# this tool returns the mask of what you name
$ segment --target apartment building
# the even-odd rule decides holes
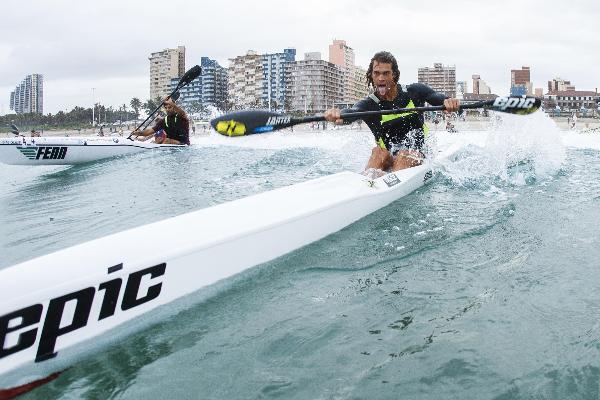
[[[289,79],[289,71],[288,64],[295,61],[296,53],[296,49],[289,48],[280,53],[262,54],[262,93],[261,100],[263,107],[272,110],[283,110],[288,103],[286,87]]]
[[[593,91],[575,90],[554,91],[545,96],[544,97],[544,107],[548,112],[553,111],[557,107],[563,111],[568,111],[572,112],[586,110],[595,110],[599,107],[600,95],[597,90]]]
[[[472,77],[473,85],[473,89],[472,93],[476,95],[482,95],[491,94],[491,90],[489,86],[481,79],[480,75],[474,74]]]
[[[452,98],[456,97],[456,66],[445,66],[441,63],[434,63],[433,67],[422,67],[418,68],[418,82],[426,84],[436,91],[444,93],[447,96]]]
[[[309,114],[320,113],[333,106],[342,102],[342,91],[344,79],[344,72],[339,66],[327,61],[321,59],[321,53],[317,52],[305,53],[304,59],[290,63],[290,79],[289,94],[291,102],[289,111],[303,112]]]
[[[206,108],[211,106],[223,108],[227,99],[227,70],[218,64],[218,62],[207,57],[201,57],[200,65],[202,69],[200,76],[179,90],[180,92],[179,104],[189,113],[194,114],[206,112]],[[179,78],[172,78],[171,81],[169,91],[173,91],[179,82]]]
[[[456,84],[456,94],[457,98],[461,99],[463,95],[468,92],[468,86],[467,81],[457,81]]]
[[[533,86],[531,80],[531,72],[530,67],[524,66],[520,69],[511,70],[511,85],[510,94],[513,96],[529,95],[533,95]]]
[[[342,96],[341,102],[345,104],[353,104],[365,97],[368,93],[368,88],[366,80],[366,70],[355,65],[355,54],[352,48],[348,46],[344,40],[334,40],[329,47],[329,62],[339,67],[343,73]]]
[[[246,55],[238,56],[229,60],[230,64],[228,68],[228,97],[234,109],[258,108],[262,108],[263,74],[263,56],[252,50],[249,50]]]
[[[556,92],[561,91],[573,91],[575,90],[575,86],[571,84],[571,82],[563,79],[559,77],[558,77],[548,81],[548,93]]]
[[[289,64],[295,62],[296,50],[292,48],[286,48],[283,52],[262,54],[249,50],[246,55],[240,56],[230,59],[230,64],[228,70],[228,94],[229,100],[236,109],[249,108],[263,108],[271,110],[283,110],[289,102],[287,98],[288,93],[286,89],[289,85]]]
[[[180,78],[185,72],[185,46],[178,46],[177,48],[171,49],[165,49],[161,51],[152,53],[149,58],[150,64],[150,99],[154,99],[158,98],[163,99],[170,94],[171,82],[172,78]]]
[[[15,111],[16,114],[32,113],[43,114],[43,74],[32,74],[26,76],[20,84],[16,86],[15,90],[10,93],[10,109]]]

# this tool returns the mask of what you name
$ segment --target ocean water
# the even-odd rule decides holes
[[[551,120],[539,113],[529,116],[506,116],[485,131],[437,132],[432,147],[460,141],[465,147],[456,161],[436,165],[434,177],[426,186],[336,233],[229,280],[207,294],[196,294],[177,313],[82,360],[54,381],[24,395],[23,399],[162,399],[167,398],[202,399],[600,399],[600,135],[558,131]],[[228,139],[217,135],[195,138],[191,149],[133,155],[80,166],[44,168],[0,166],[0,268],[115,232],[278,187],[345,170],[361,171],[373,143],[368,131],[297,131]],[[139,238],[163,243],[166,238]]]

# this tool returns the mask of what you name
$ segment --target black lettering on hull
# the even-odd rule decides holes
[[[35,160],[43,159],[64,159],[66,156],[68,147],[62,146],[38,146],[36,155]]]
[[[88,325],[96,294],[103,290],[103,295],[98,316],[98,322],[113,316],[119,312],[125,312],[160,297],[163,281],[154,281],[165,274],[166,268],[166,262],[128,274],[125,285],[123,284],[124,278],[119,277],[99,284],[97,288],[93,287],[88,287],[51,299],[48,304],[45,319],[41,320],[45,305],[39,303],[11,312],[0,317],[0,359],[22,351],[35,345],[39,332],[39,342],[34,362],[40,362],[57,357],[56,344],[59,337],[78,330]],[[62,321],[68,303],[71,307],[67,308],[73,311],[73,315],[66,321]],[[109,274],[122,270],[122,263],[108,268]],[[17,336],[16,344],[9,345],[6,338],[10,335]],[[157,282],[149,285],[145,291],[140,290],[143,281]],[[117,306],[123,285],[125,286],[119,311]],[[46,154],[47,150],[38,150],[38,154]]]

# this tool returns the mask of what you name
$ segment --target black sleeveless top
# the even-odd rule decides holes
[[[165,131],[167,138],[178,140],[182,144],[190,145],[189,136],[189,121],[187,117],[175,114],[177,115],[169,115],[165,116],[162,120],[159,120],[153,129],[155,132],[161,129]]]
[[[396,148],[409,148],[421,150],[424,143],[424,137],[428,130],[422,112],[403,112],[405,113],[376,116],[367,116],[361,118],[367,125],[373,133],[377,144],[382,148],[392,151]],[[383,110],[401,108],[411,108],[424,106],[426,102],[432,105],[442,105],[446,96],[442,93],[436,92],[427,85],[420,83],[415,83],[408,86],[398,85],[398,92],[396,97],[391,101],[379,99],[376,95],[372,94],[355,104],[352,108],[343,110],[342,113],[364,111]],[[344,120],[351,122],[359,118]]]

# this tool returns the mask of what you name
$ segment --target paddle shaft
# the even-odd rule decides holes
[[[439,111],[445,110],[445,106],[442,105],[438,106],[429,106],[406,108],[383,110],[364,111],[344,113],[341,114],[341,119],[350,118],[360,118],[368,116],[375,116],[401,113],[406,112],[416,112]],[[314,116],[310,116],[299,118],[292,118],[290,121],[289,126],[311,122],[326,121],[325,117],[322,115],[316,115]],[[460,110],[467,109],[476,109],[492,105],[494,101],[484,101],[467,104],[461,104],[459,107]]]
[[[223,115],[211,120],[211,125],[217,132],[226,136],[240,136],[249,134],[270,132],[300,124],[327,120],[323,114],[303,117],[294,117],[290,115],[279,114],[264,110],[242,110]],[[531,114],[541,108],[541,100],[535,97],[515,96],[499,97],[492,100],[473,102],[459,105],[458,110],[473,109],[478,109],[482,108],[500,112],[521,115]],[[368,117],[396,114],[400,117],[404,114],[447,110],[444,105],[433,106],[364,111],[356,111],[352,109],[342,111],[338,118],[347,122]]]

